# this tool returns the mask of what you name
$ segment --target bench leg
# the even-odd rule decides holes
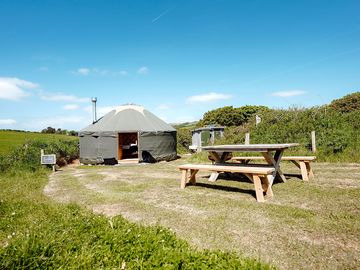
[[[219,173],[217,172],[212,172],[208,180],[208,181],[213,182],[215,182],[217,179],[219,175]]]
[[[264,201],[263,191],[260,178],[258,175],[253,175],[254,184],[256,195],[257,202],[264,202],[265,200]]]
[[[266,193],[267,197],[273,197],[272,185],[273,181],[273,176],[271,175],[266,175],[268,176],[264,177],[264,184],[265,182],[267,186]]]
[[[180,171],[182,172],[181,181],[180,188],[183,189],[184,189],[186,185],[187,175],[187,169],[184,169]]]
[[[190,176],[189,183],[194,184],[195,186],[196,180],[196,173],[200,170],[191,169],[190,172]]]
[[[314,178],[314,176],[313,171],[311,167],[310,162],[305,162],[307,171],[309,178],[309,180],[313,180]]]
[[[304,181],[309,181],[308,173],[305,162],[301,161],[299,162],[301,171],[302,179]]]

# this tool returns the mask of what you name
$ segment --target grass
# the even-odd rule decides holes
[[[124,165],[115,167],[93,166],[61,171],[53,175],[49,183],[55,186],[46,193],[55,200],[64,201],[61,194],[67,194],[67,202],[77,202],[84,207],[109,216],[122,215],[129,220],[146,225],[159,224],[172,230],[179,236],[200,249],[218,249],[261,260],[272,264],[281,269],[317,269],[326,268],[343,269],[356,269],[360,263],[360,208],[358,202],[360,195],[360,165],[348,163],[336,164],[314,163],[315,181],[305,183],[298,178],[299,171],[293,164],[284,162],[283,169],[289,178],[287,182],[273,185],[274,198],[262,204],[256,202],[252,184],[246,178],[230,178],[223,174],[216,183],[208,183],[208,173],[200,173],[197,185],[188,187],[184,190],[179,189],[180,173],[175,166],[189,161],[182,159],[174,162],[134,166]]]
[[[75,185],[80,174],[76,171],[74,177],[68,177],[60,172],[50,177],[50,183],[46,189],[48,194],[56,191],[56,195],[61,197],[64,203],[55,202],[43,195],[44,186],[48,183],[48,172],[43,169],[34,173],[2,174],[0,180],[0,269],[7,269],[100,269],[131,269],[269,269],[268,264],[262,264],[256,260],[239,257],[233,253],[228,253],[220,251],[198,250],[193,248],[186,242],[177,238],[174,233],[156,224],[152,226],[145,226],[132,223],[119,216],[110,218],[103,215],[94,214],[72,202],[71,194],[64,190],[60,191],[56,181],[60,180],[65,186],[70,186],[78,192],[80,204],[86,204],[90,201],[84,198],[89,195],[97,201],[104,200],[106,196],[98,195],[98,191],[81,191],[83,187],[81,183]],[[88,179],[83,183],[88,185],[97,180],[91,176],[92,170],[87,170],[90,174]],[[142,189],[136,190],[143,193]]]
[[[53,140],[59,139],[76,140],[79,138],[75,136],[70,136],[58,134],[48,134],[32,132],[26,132],[10,131],[0,130],[0,154],[6,154],[17,147],[23,145],[26,141],[39,139],[52,141]]]

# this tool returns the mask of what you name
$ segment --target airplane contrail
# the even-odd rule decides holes
[[[154,23],[169,12],[170,11],[174,8],[170,8],[168,9],[163,12],[157,17],[152,20],[152,23]]]

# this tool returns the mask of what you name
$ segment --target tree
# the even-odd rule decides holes
[[[47,127],[47,128],[42,130],[41,133],[45,133],[52,134],[56,133],[56,129],[51,127]]]

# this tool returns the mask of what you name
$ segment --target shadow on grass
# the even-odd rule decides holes
[[[195,185],[189,184],[189,186],[197,186],[212,189],[224,191],[229,192],[234,192],[248,194],[252,195],[255,199],[256,198],[255,193],[255,191],[251,189],[244,189],[236,187],[223,186],[214,184],[203,183],[197,182]]]
[[[301,180],[302,180],[302,178],[301,174],[291,174],[288,173],[284,174],[288,181],[289,178],[297,178]]]

